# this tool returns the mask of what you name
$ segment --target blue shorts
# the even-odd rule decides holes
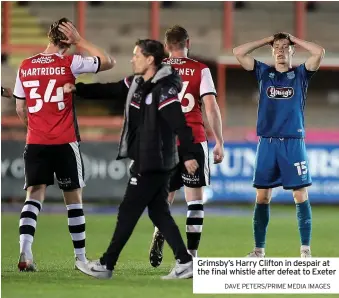
[[[253,185],[256,188],[262,189],[273,188],[281,186],[285,189],[298,189],[309,186],[313,183],[310,176],[306,149],[304,139],[290,138],[265,138],[261,137],[258,144],[257,149],[254,172]]]

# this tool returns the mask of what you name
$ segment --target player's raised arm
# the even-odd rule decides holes
[[[270,44],[273,40],[273,36],[271,36],[260,40],[249,42],[239,46],[233,49],[233,53],[237,59],[244,69],[248,71],[252,71],[254,68],[254,59],[252,56],[248,55],[255,50],[263,46]]]
[[[80,36],[80,35],[74,26],[71,22],[63,22],[59,27],[59,31],[63,33],[67,38],[67,40],[60,40],[67,44],[72,44],[78,46],[83,49],[89,53],[89,55],[99,57],[100,61],[99,71],[103,71],[111,69],[115,64],[115,60],[110,57],[106,52]]]
[[[292,42],[307,50],[311,55],[305,62],[305,66],[308,71],[317,71],[320,66],[320,64],[325,54],[325,50],[323,47],[312,42],[305,41],[295,37],[289,34],[289,37]]]

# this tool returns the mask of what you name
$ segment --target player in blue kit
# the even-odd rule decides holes
[[[258,107],[257,134],[260,138],[258,143],[254,173],[254,186],[256,190],[256,202],[254,211],[253,226],[254,232],[255,248],[247,257],[264,257],[266,235],[270,214],[270,203],[272,196],[272,189],[281,185],[285,189],[291,189],[296,206],[298,225],[301,240],[300,257],[311,257],[310,243],[312,228],[312,215],[311,208],[308,198],[307,188],[312,183],[308,167],[308,163],[304,140],[305,135],[304,124],[304,110],[308,85],[311,78],[318,69],[326,51],[317,44],[299,39],[287,33],[278,33],[273,36],[256,41],[250,42],[234,48],[233,53],[244,69],[254,73],[258,82],[260,98]],[[275,63],[272,67],[256,60],[250,55],[251,52],[265,45],[271,45]],[[311,55],[304,64],[292,68],[292,59],[295,44],[307,50]]]

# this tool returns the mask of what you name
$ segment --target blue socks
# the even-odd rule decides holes
[[[309,200],[304,201],[306,202],[300,203],[296,203],[296,210],[298,225],[300,236],[301,241],[301,245],[308,246],[310,246],[312,227],[312,213],[311,206]]]
[[[253,221],[254,236],[255,242],[255,247],[258,248],[265,248],[266,235],[267,231],[267,227],[269,222],[270,212],[270,205],[268,204],[260,204],[256,203],[255,205]]]
[[[265,248],[266,234],[270,216],[270,204],[260,204],[256,203],[254,209],[253,226],[255,243],[255,247],[263,249]],[[300,236],[302,246],[310,246],[311,237],[312,229],[312,213],[311,206],[309,200],[304,201],[306,202],[300,203],[296,203],[296,210],[298,225]]]

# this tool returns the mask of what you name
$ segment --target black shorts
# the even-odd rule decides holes
[[[68,144],[52,145],[26,144],[24,153],[25,175],[25,184],[24,188],[26,191],[29,186],[32,186],[45,184],[48,185],[54,185],[54,173],[59,184],[59,188],[66,191],[81,188],[85,186],[84,179],[84,169],[83,162],[78,142],[73,142]]]
[[[197,156],[196,156],[199,167],[194,175],[189,175],[185,167],[184,162],[180,153],[180,145],[179,148],[179,157],[180,161],[171,178],[170,183],[170,192],[175,191],[179,189],[183,186],[186,186],[192,188],[199,188],[204,186],[208,186],[210,183],[210,178],[209,157],[207,141],[195,144],[196,148]]]

